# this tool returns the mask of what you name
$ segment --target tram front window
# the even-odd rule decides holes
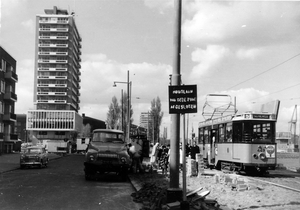
[[[260,122],[254,121],[250,121],[248,122],[244,122],[236,123],[234,126],[234,130],[235,142],[275,142],[275,133],[274,135],[275,127],[275,123],[273,122],[268,122],[258,121]]]

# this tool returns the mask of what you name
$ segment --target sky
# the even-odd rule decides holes
[[[169,112],[168,92],[169,76],[173,72],[175,49],[173,40],[175,25],[175,10],[173,0],[1,0],[0,44],[17,62],[18,83],[15,85],[18,98],[15,109],[15,114],[26,114],[28,110],[34,109],[33,102],[35,19],[37,14],[44,14],[44,9],[51,9],[55,6],[75,13],[75,21],[82,40],[82,44],[80,114],[106,121],[108,109],[114,95],[120,102],[122,89],[127,92],[127,84],[119,84],[113,88],[113,81],[127,82],[127,73],[128,69],[132,86],[132,94],[131,98],[134,124],[139,125],[140,113],[149,111],[152,99],[160,98],[164,115],[162,121],[161,128],[166,127],[170,138],[171,116]],[[300,101],[300,1],[224,1],[182,0],[181,48],[181,82],[186,85],[197,85],[197,98],[198,112],[190,114],[186,123],[189,136],[193,129],[197,132],[198,123],[206,119],[201,114],[208,111],[202,107],[207,103],[214,107],[236,101],[236,107],[239,113],[246,111],[257,111],[262,104],[280,99],[280,106],[276,131],[289,132],[289,122],[292,118],[295,107]],[[231,96],[218,98],[218,103],[207,94],[223,94]],[[297,134],[300,128],[298,122]]]

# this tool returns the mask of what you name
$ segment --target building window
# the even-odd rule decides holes
[[[0,113],[3,114],[4,112],[4,106],[2,101],[0,101]]]
[[[5,82],[2,80],[0,80],[0,91],[3,93],[5,93]]]

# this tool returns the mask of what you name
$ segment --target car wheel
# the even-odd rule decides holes
[[[94,172],[89,168],[85,166],[84,170],[85,172],[85,180],[89,181],[93,179],[92,178],[94,174]]]
[[[128,169],[121,169],[121,170],[119,174],[120,178],[121,176],[122,181],[127,181],[128,173]]]
[[[48,167],[48,165],[49,159],[47,158],[45,163],[44,166],[47,167]]]

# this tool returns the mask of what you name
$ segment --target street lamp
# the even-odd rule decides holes
[[[120,83],[127,84],[127,100],[128,104],[127,121],[127,131],[126,135],[127,143],[131,142],[130,141],[130,120],[131,104],[131,100],[130,102],[131,94],[131,89],[132,83],[133,82],[129,81],[129,71],[128,69],[127,76],[127,82],[124,82],[114,81],[113,87],[114,87],[118,86],[115,84]]]

